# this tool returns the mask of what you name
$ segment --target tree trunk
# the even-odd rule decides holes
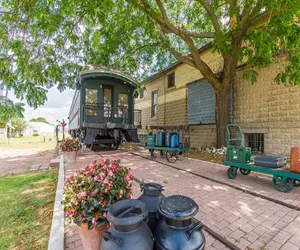
[[[215,89],[216,103],[216,120],[217,140],[217,147],[219,148],[225,146],[226,146],[226,125],[228,124],[229,120],[229,100],[230,86],[228,87],[223,87],[219,89]]]

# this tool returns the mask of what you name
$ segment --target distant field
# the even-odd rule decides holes
[[[18,137],[14,138],[14,137],[9,138],[5,143],[3,139],[0,139],[0,148],[4,148],[25,149],[31,148],[50,149],[54,149],[56,145],[57,138],[54,135],[54,133],[50,133],[52,134],[48,134],[37,136],[28,136]],[[60,134],[59,137],[60,141],[62,138],[62,134]],[[66,137],[68,136],[66,133]]]

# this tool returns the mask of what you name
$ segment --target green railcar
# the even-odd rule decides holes
[[[88,146],[99,144],[109,145],[116,148],[125,140],[129,141],[138,142],[137,130],[141,125],[141,110],[134,110],[134,92],[137,87],[137,82],[131,77],[123,72],[114,69],[99,65],[91,65],[84,68],[79,76],[79,80],[76,84],[76,89],[69,113],[69,133],[74,137],[80,138],[81,142]]]

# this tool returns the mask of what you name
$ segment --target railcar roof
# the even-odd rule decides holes
[[[137,87],[137,79],[136,81],[133,77],[126,73],[116,69],[109,67],[101,65],[89,65],[85,66],[80,74],[80,78],[84,78],[87,76],[107,76],[117,78],[121,80],[123,80],[129,83],[135,87]]]

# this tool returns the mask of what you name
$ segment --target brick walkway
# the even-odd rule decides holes
[[[242,249],[269,249],[275,250],[277,249],[300,250],[300,212],[254,196],[224,185],[216,183],[188,173],[184,171],[176,170],[155,162],[124,152],[101,152],[101,155],[113,157],[117,155],[121,158],[123,164],[133,169],[135,177],[141,180],[165,183],[165,195],[178,194],[182,194],[192,197],[198,204],[201,210],[195,217],[217,232]],[[253,189],[260,192],[264,192],[264,195],[274,195],[274,197],[299,206],[299,200],[293,201],[300,198],[300,189],[294,189],[290,194],[282,194],[272,190],[272,186],[269,180],[259,175],[249,176],[243,176],[239,175],[236,180],[230,180],[230,183]],[[226,170],[219,166],[192,160],[187,160],[173,164],[177,167],[181,167],[195,172],[199,171],[206,176],[211,176],[216,179],[221,178],[222,181],[227,181]],[[76,227],[73,225],[67,225],[65,233],[66,237],[66,249],[83,249],[81,243]],[[99,158],[95,153],[91,153],[79,158],[78,162],[72,166],[66,165],[66,177],[92,160]],[[206,249],[226,249],[223,244],[206,234],[207,245]],[[140,195],[139,186],[134,184],[135,198]],[[258,178],[262,178],[259,182]]]

